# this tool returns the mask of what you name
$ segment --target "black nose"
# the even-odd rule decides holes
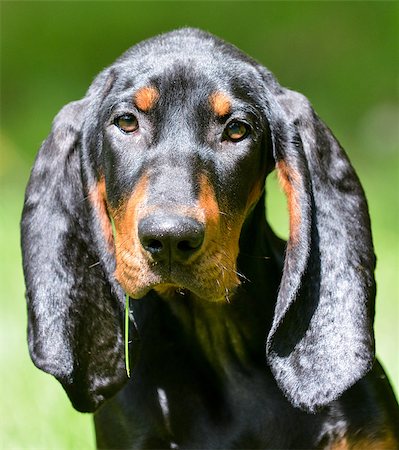
[[[151,254],[154,260],[159,261],[184,262],[200,250],[204,240],[204,225],[192,218],[173,215],[152,215],[140,220],[138,227],[138,234],[142,247]]]

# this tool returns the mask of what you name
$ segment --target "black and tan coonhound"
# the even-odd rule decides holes
[[[54,121],[52,131],[39,152],[28,184],[22,221],[22,243],[29,318],[29,349],[35,365],[59,379],[76,410],[94,413],[97,443],[100,448],[250,449],[398,449],[398,406],[388,381],[374,354],[373,324],[375,289],[374,274],[375,263],[367,205],[361,185],[342,148],[304,96],[281,87],[268,70],[226,42],[199,30],[182,29],[137,44],[97,76],[84,98],[64,107]],[[265,219],[265,177],[275,168],[289,203],[290,233],[288,244],[277,238]],[[124,350],[125,292],[130,296],[129,330],[130,380],[126,374]]]

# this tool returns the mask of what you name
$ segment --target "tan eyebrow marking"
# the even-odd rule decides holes
[[[222,117],[226,115],[231,111],[232,105],[229,96],[223,92],[217,91],[210,95],[209,100],[209,102],[213,110],[217,116]]]
[[[139,109],[144,112],[148,112],[154,107],[156,103],[159,98],[159,94],[158,90],[154,87],[150,86],[146,86],[141,88],[135,93],[133,98],[134,102]]]

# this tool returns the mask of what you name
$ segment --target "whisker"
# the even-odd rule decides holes
[[[252,255],[248,253],[242,252],[240,250],[240,255],[243,256],[250,258],[257,259],[261,259],[266,260],[271,259],[271,256],[253,255]]]
[[[88,268],[90,269],[100,264],[100,261],[96,261],[98,262],[91,264]]]
[[[237,271],[234,271],[238,277],[250,283],[251,283],[251,280],[248,278],[243,274]]]
[[[79,201],[79,203],[83,203],[84,202],[90,198],[90,194],[89,194],[85,196]]]

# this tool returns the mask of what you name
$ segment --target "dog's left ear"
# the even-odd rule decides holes
[[[26,192],[21,228],[21,236],[28,311],[28,336],[30,355],[36,366],[57,378],[63,386],[76,410],[93,413],[106,399],[111,397],[128,381],[125,368],[123,331],[124,299],[122,290],[113,277],[114,260],[111,224],[107,215],[105,200],[105,186],[88,179],[92,161],[87,155],[97,149],[95,145],[88,146],[86,140],[82,137],[86,116],[90,124],[95,121],[99,110],[98,106],[112,82],[112,74],[108,75],[106,71],[98,77],[85,97],[64,107],[54,120],[51,132],[38,153]],[[139,345],[134,337],[131,347],[133,357]],[[134,327],[132,325],[129,336],[133,336]]]
[[[267,340],[267,359],[278,384],[293,405],[312,412],[334,400],[369,371],[374,361],[374,344],[373,327],[375,288],[374,273],[375,263],[367,204],[361,185],[343,150],[331,132],[317,116],[304,96],[280,87],[270,74],[266,80],[266,106],[278,176],[288,199],[290,219],[290,236],[287,245],[284,269],[276,306],[273,324]]]

